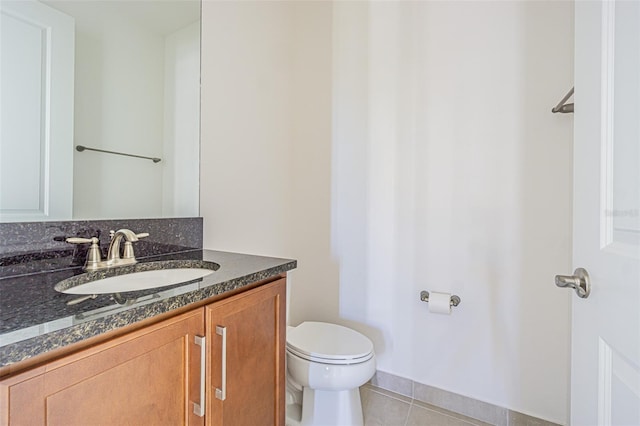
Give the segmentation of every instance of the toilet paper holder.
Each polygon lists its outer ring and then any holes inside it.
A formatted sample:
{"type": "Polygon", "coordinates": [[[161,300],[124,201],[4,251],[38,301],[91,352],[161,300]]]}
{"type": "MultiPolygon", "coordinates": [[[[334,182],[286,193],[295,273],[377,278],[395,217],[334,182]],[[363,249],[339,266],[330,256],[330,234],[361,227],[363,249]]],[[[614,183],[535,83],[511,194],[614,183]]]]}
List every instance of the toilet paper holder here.
{"type": "MultiPolygon", "coordinates": [[[[461,298],[460,297],[456,295],[452,295],[451,298],[450,302],[450,306],[455,307],[456,307],[460,304],[461,300],[461,298]]],[[[429,302],[429,292],[424,290],[420,292],[420,300],[424,302],[429,302]]]]}

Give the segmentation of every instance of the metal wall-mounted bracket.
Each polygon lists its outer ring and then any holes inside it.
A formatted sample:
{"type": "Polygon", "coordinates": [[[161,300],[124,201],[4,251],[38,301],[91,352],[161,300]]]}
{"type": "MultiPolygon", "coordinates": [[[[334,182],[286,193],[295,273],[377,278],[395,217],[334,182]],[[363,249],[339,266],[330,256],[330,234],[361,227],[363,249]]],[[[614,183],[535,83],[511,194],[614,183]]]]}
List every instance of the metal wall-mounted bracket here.
{"type": "Polygon", "coordinates": [[[570,90],[554,108],[552,108],[552,113],[574,113],[574,103],[566,103],[569,98],[574,94],[574,86],[570,90]]]}
{"type": "MultiPolygon", "coordinates": [[[[452,307],[456,307],[460,304],[461,300],[459,296],[455,295],[452,295],[450,301],[450,306],[452,307]]],[[[424,302],[429,302],[429,293],[430,292],[422,290],[420,294],[420,300],[424,302]]]]}

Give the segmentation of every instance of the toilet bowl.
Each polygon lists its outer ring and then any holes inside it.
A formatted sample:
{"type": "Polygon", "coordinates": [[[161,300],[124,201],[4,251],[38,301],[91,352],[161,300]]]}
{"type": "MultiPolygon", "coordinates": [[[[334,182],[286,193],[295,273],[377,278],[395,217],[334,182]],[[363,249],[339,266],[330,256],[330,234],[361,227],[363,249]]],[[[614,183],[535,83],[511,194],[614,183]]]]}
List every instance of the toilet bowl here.
{"type": "Polygon", "coordinates": [[[286,359],[287,367],[286,414],[286,426],[358,426],[363,424],[363,418],[359,388],[373,376],[376,366],[372,342],[365,336],[349,328],[333,324],[318,322],[305,322],[296,327],[287,327],[286,359]]]}

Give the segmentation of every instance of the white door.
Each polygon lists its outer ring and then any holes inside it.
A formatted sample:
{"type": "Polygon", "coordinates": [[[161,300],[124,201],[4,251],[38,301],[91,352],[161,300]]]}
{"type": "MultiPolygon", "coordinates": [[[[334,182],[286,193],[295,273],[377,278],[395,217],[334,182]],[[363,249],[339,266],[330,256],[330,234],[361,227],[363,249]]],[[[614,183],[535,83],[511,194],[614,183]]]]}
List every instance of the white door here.
{"type": "Polygon", "coordinates": [[[575,99],[574,162],[574,235],[573,262],[575,268],[585,268],[590,275],[591,292],[588,298],[573,297],[572,308],[571,425],[640,425],[640,0],[624,1],[575,1],[575,99]]]}
{"type": "Polygon", "coordinates": [[[1,0],[0,5],[1,56],[0,87],[1,94],[0,117],[0,222],[71,219],[72,202],[73,150],[74,38],[74,19],[37,1],[13,1],[1,0]]]}

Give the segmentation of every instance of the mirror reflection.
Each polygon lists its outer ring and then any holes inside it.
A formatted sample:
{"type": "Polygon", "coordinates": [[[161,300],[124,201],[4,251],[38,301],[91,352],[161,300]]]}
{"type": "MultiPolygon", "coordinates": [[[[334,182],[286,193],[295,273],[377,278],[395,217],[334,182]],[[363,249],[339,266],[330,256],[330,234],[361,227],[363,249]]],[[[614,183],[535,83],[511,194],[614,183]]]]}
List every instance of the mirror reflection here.
{"type": "Polygon", "coordinates": [[[97,1],[22,0],[1,2],[2,126],[0,137],[0,221],[67,220],[198,216],[199,191],[200,2],[191,0],[169,1],[97,1]],[[77,151],[77,146],[161,159],[156,162],[149,159],[89,150],[77,151]]]}

